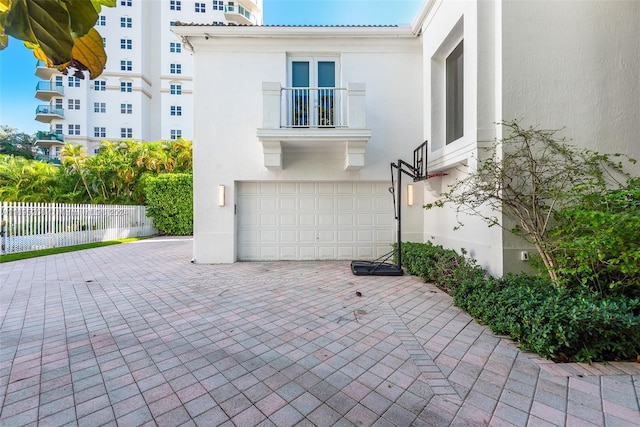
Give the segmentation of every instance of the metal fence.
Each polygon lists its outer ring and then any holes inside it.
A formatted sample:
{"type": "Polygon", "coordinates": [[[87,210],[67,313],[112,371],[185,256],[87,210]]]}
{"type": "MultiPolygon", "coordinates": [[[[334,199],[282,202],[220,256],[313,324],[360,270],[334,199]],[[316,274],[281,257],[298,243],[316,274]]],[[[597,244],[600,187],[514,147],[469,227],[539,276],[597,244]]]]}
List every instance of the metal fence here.
{"type": "Polygon", "coordinates": [[[21,252],[113,240],[131,237],[154,235],[157,231],[153,226],[152,219],[147,216],[145,206],[32,203],[1,202],[0,241],[1,246],[0,254],[8,254],[21,252]]]}

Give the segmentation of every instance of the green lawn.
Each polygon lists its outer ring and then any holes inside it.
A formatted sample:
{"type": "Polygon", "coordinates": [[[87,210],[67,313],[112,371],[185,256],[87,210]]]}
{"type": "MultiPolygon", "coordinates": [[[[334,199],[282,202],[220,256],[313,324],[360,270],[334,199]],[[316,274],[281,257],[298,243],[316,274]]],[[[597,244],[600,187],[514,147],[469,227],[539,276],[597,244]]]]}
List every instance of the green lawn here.
{"type": "Polygon", "coordinates": [[[13,254],[0,255],[0,263],[8,262],[31,258],[62,253],[88,249],[99,247],[131,242],[150,238],[156,236],[144,236],[142,237],[136,237],[117,240],[69,246],[33,251],[22,252],[13,254]]]}

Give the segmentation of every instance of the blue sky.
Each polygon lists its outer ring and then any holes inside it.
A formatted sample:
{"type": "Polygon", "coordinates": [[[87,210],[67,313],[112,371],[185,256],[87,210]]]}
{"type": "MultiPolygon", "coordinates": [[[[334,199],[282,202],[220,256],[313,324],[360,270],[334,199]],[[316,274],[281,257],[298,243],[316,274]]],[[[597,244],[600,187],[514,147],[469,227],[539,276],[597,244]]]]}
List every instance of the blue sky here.
{"type": "MultiPolygon", "coordinates": [[[[422,4],[422,0],[263,0],[264,25],[384,25],[407,24],[412,22],[422,4]]],[[[36,84],[40,80],[34,76],[36,60],[31,51],[23,46],[21,41],[11,38],[8,47],[0,53],[0,125],[8,125],[30,134],[40,130],[48,130],[48,125],[34,121],[36,106],[41,102],[34,98],[36,84]]]]}

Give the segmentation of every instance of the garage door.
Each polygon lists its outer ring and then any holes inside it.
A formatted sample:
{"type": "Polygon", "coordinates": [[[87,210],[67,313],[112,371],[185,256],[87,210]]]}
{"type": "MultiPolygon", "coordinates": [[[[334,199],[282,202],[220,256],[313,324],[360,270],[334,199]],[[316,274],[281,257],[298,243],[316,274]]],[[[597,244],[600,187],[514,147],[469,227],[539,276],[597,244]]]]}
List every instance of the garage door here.
{"type": "Polygon", "coordinates": [[[287,260],[344,260],[376,258],[390,251],[395,234],[395,225],[392,197],[388,190],[389,182],[242,182],[237,185],[238,259],[246,261],[287,260]]]}

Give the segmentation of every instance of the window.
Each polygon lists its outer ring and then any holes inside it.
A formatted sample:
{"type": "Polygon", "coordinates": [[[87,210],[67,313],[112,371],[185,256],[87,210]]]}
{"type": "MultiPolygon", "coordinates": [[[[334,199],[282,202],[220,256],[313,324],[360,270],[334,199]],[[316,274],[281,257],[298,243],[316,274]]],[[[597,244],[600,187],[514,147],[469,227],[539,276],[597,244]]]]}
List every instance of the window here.
{"type": "Polygon", "coordinates": [[[181,95],[182,93],[182,86],[179,84],[171,84],[170,87],[170,94],[175,95],[181,95]]]}
{"type": "Polygon", "coordinates": [[[105,138],[106,136],[106,128],[104,127],[94,127],[94,137],[105,138]]]}
{"type": "Polygon", "coordinates": [[[54,104],[56,109],[62,109],[63,107],[63,99],[61,98],[56,98],[54,104]]]}
{"type": "Polygon", "coordinates": [[[446,59],[446,97],[445,101],[446,105],[446,145],[463,136],[463,118],[464,104],[463,100],[464,96],[463,49],[463,41],[461,41],[446,59]]]}
{"type": "Polygon", "coordinates": [[[63,135],[63,124],[55,124],[54,132],[58,135],[63,135]]]}
{"type": "Polygon", "coordinates": [[[68,109],[71,110],[80,110],[80,99],[68,99],[68,109]]]}
{"type": "Polygon", "coordinates": [[[68,127],[68,134],[71,135],[80,135],[80,125],[69,124],[68,127]]]}
{"type": "Polygon", "coordinates": [[[173,74],[181,74],[181,64],[177,64],[173,63],[175,64],[170,64],[170,73],[173,74]]]}
{"type": "Polygon", "coordinates": [[[63,77],[61,76],[56,76],[55,79],[55,86],[63,86],[63,77]]]}
{"type": "Polygon", "coordinates": [[[121,6],[126,6],[131,7],[132,5],[132,0],[121,0],[120,3],[121,6]]]}
{"type": "Polygon", "coordinates": [[[130,50],[132,49],[132,40],[130,39],[122,39],[120,40],[121,44],[121,49],[125,49],[130,50]]]}
{"type": "Polygon", "coordinates": [[[195,2],[195,12],[198,13],[205,13],[206,11],[206,4],[204,3],[195,2]]]}
{"type": "Polygon", "coordinates": [[[94,112],[97,113],[106,113],[106,103],[102,102],[94,102],[94,112]]]}
{"type": "Polygon", "coordinates": [[[182,110],[181,106],[171,106],[170,109],[170,115],[173,116],[181,116],[182,114],[182,110]]]}
{"type": "Polygon", "coordinates": [[[213,0],[213,10],[223,10],[224,8],[224,1],[222,0],[213,0]]]}
{"type": "Polygon", "coordinates": [[[338,73],[338,64],[334,58],[291,58],[289,63],[291,90],[289,96],[290,111],[287,112],[289,126],[298,127],[310,127],[322,126],[331,127],[335,126],[335,118],[339,116],[336,111],[340,105],[335,98],[340,95],[335,90],[338,73]]]}
{"type": "Polygon", "coordinates": [[[132,138],[132,128],[121,128],[121,138],[132,138]]]}
{"type": "Polygon", "coordinates": [[[97,91],[106,91],[106,81],[102,80],[97,80],[95,81],[94,82],[94,90],[97,91]]]}
{"type": "Polygon", "coordinates": [[[121,106],[121,114],[132,114],[132,104],[128,104],[122,103],[121,106]]]}
{"type": "Polygon", "coordinates": [[[170,132],[170,138],[171,140],[175,140],[181,137],[182,136],[182,132],[183,131],[179,130],[172,129],[170,132]]]}
{"type": "Polygon", "coordinates": [[[100,15],[98,20],[96,24],[98,26],[106,26],[106,16],[102,15],[100,15]]]}
{"type": "Polygon", "coordinates": [[[121,63],[121,71],[132,71],[132,61],[130,60],[122,60],[121,63]]]}
{"type": "Polygon", "coordinates": [[[107,41],[105,37],[102,37],[103,48],[106,48],[106,45],[107,41]]]}
{"type": "Polygon", "coordinates": [[[181,53],[181,43],[179,42],[171,42],[170,45],[170,52],[173,53],[181,53]]]}
{"type": "Polygon", "coordinates": [[[68,79],[68,86],[71,87],[80,87],[80,79],[76,77],[69,76],[68,79]]]}
{"type": "Polygon", "coordinates": [[[120,24],[122,28],[132,28],[132,18],[128,17],[121,17],[120,24]]]}
{"type": "Polygon", "coordinates": [[[181,10],[181,1],[179,0],[170,0],[170,10],[174,10],[179,11],[181,10]]]}
{"type": "Polygon", "coordinates": [[[132,92],[132,82],[121,82],[120,85],[120,91],[123,92],[132,92]]]}

